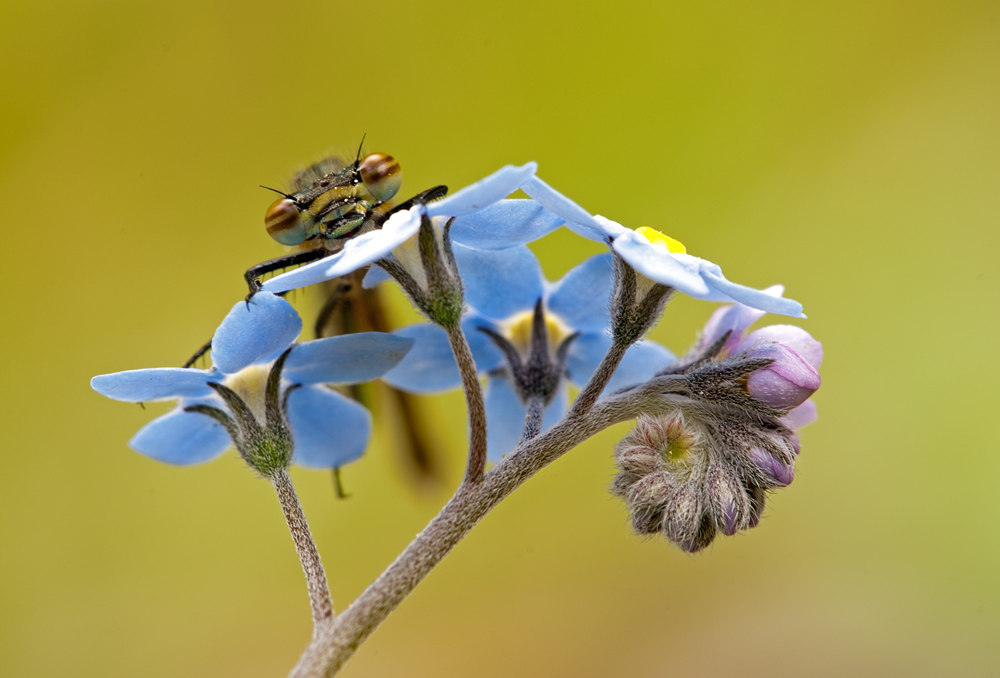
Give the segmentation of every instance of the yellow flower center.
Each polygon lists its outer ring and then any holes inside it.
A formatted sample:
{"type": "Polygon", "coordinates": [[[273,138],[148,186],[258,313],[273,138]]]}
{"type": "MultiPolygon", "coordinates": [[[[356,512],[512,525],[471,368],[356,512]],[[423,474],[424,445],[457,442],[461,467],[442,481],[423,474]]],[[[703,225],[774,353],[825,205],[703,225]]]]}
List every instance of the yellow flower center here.
{"type": "Polygon", "coordinates": [[[228,375],[223,383],[239,395],[242,400],[247,404],[256,419],[263,424],[266,418],[265,411],[265,398],[266,384],[271,368],[271,364],[263,365],[255,364],[247,367],[237,373],[228,375]]]}
{"type": "Polygon", "coordinates": [[[686,253],[686,248],[681,242],[650,227],[643,227],[636,229],[636,232],[644,236],[652,245],[666,249],[669,253],[686,253]]]}
{"type": "MultiPolygon", "coordinates": [[[[524,357],[530,353],[533,319],[533,312],[528,311],[515,316],[503,324],[502,333],[518,350],[524,357]]],[[[571,332],[560,320],[550,313],[544,314],[550,353],[554,353],[558,346],[571,332]]]]}

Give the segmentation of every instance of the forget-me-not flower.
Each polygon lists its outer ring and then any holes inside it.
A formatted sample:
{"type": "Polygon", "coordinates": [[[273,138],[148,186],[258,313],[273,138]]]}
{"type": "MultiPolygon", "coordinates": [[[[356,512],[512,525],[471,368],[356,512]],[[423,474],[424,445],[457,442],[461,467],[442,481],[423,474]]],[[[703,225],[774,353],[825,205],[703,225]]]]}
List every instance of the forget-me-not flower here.
{"type": "MultiPolygon", "coordinates": [[[[346,241],[342,250],[328,257],[265,281],[261,286],[261,290],[277,293],[310,285],[345,275],[391,255],[396,255],[404,266],[417,263],[409,253],[415,249],[413,244],[424,216],[440,221],[452,217],[459,219],[472,215],[496,203],[517,189],[535,173],[538,164],[530,162],[520,167],[506,166],[487,177],[441,200],[393,214],[380,229],[363,234],[346,241]]],[[[496,230],[503,231],[503,223],[497,223],[495,219],[506,219],[506,213],[496,213],[491,223],[496,230]]],[[[411,276],[420,277],[419,270],[410,270],[411,276]]],[[[550,223],[554,217],[546,217],[550,223]]]]}
{"type": "Polygon", "coordinates": [[[534,175],[521,186],[522,190],[551,212],[566,220],[566,226],[581,236],[606,243],[639,274],[650,281],[669,286],[695,298],[711,301],[734,302],[771,313],[804,318],[801,303],[731,282],[725,278],[719,266],[711,262],[688,254],[681,243],[650,228],[644,227],[634,231],[601,216],[593,216],[534,175]]]}
{"type": "MultiPolygon", "coordinates": [[[[527,403],[511,367],[510,358],[497,346],[498,341],[519,354],[515,359],[529,369],[531,346],[540,311],[552,365],[559,370],[543,415],[542,431],[553,424],[567,410],[567,380],[579,386],[585,384],[610,347],[608,301],[614,281],[611,254],[593,256],[567,273],[558,283],[547,283],[535,255],[525,246],[490,251],[455,245],[453,251],[465,285],[467,312],[462,322],[479,372],[488,376],[485,397],[488,422],[488,455],[495,460],[514,449],[524,425],[527,403]]],[[[444,331],[431,324],[416,324],[397,330],[397,334],[417,340],[411,352],[382,379],[406,392],[423,393],[446,391],[460,386],[460,377],[444,331]]],[[[652,341],[641,341],[629,349],[606,389],[613,390],[648,378],[675,360],[671,351],[652,341]]]]}
{"type": "Polygon", "coordinates": [[[214,459],[234,442],[246,459],[243,443],[248,428],[264,434],[271,428],[290,428],[294,449],[293,463],[312,468],[335,468],[361,457],[371,433],[371,417],[366,408],[330,389],[323,384],[354,384],[378,378],[401,361],[415,340],[377,332],[351,334],[295,344],[303,326],[299,315],[287,301],[270,293],[259,293],[249,303],[237,302],[216,331],[212,341],[212,369],[168,368],[141,369],[95,376],[90,383],[94,390],[115,400],[138,402],[179,399],[177,408],[145,425],[128,443],[133,449],[156,460],[184,466],[214,459]],[[285,361],[278,369],[278,389],[268,393],[269,377],[280,355],[285,361]],[[200,412],[217,412],[240,424],[242,416],[245,426],[226,427],[216,418],[200,412]],[[221,396],[235,393],[239,402],[229,401],[221,396]]]}

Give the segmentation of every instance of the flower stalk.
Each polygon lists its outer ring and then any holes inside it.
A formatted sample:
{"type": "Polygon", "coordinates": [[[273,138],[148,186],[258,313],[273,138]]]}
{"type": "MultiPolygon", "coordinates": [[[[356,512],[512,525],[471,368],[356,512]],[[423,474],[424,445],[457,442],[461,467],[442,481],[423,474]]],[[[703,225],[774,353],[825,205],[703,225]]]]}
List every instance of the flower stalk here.
{"type": "Polygon", "coordinates": [[[314,628],[314,639],[334,618],[334,611],[325,571],[313,537],[291,480],[286,470],[281,470],[269,478],[274,487],[305,575],[314,628]]]}
{"type": "Polygon", "coordinates": [[[642,412],[655,412],[671,407],[670,397],[689,393],[688,377],[668,374],[619,393],[603,398],[585,413],[569,413],[551,429],[521,444],[488,472],[479,483],[463,483],[442,510],[372,584],[330,624],[320,629],[289,678],[315,678],[333,676],[343,667],[361,644],[422,580],[486,514],[534,474],[589,438],[612,425],[634,418],[642,412]]]}
{"type": "Polygon", "coordinates": [[[464,332],[459,324],[445,328],[446,333],[460,373],[468,411],[469,431],[469,454],[464,484],[476,484],[482,480],[487,460],[487,424],[485,403],[482,389],[473,355],[464,332]]]}

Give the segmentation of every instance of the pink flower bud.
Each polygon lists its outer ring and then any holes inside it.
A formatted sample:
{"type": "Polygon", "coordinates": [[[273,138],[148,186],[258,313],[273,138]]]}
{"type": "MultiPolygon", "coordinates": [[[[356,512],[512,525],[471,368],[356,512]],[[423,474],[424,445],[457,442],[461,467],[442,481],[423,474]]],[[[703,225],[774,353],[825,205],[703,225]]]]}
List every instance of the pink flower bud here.
{"type": "Polygon", "coordinates": [[[756,467],[760,470],[764,477],[776,486],[787,486],[794,480],[794,472],[793,467],[779,460],[761,448],[754,447],[749,450],[749,455],[756,467]]]}
{"type": "Polygon", "coordinates": [[[814,367],[795,351],[781,344],[775,343],[764,343],[752,348],[747,354],[747,358],[764,358],[773,359],[773,363],[750,374],[747,380],[747,389],[751,396],[765,404],[778,409],[793,409],[805,401],[822,385],[819,374],[814,367]]]}

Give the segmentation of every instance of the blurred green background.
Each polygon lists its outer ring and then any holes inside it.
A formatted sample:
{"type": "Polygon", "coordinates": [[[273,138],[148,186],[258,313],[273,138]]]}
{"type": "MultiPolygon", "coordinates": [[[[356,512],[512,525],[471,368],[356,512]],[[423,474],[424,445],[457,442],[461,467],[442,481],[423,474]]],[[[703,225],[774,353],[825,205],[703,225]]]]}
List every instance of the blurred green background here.
{"type": "MultiPolygon", "coordinates": [[[[455,2],[128,3],[50,1],[0,4],[0,196],[5,273],[0,511],[0,676],[282,676],[294,663],[311,633],[307,601],[296,557],[271,488],[244,468],[233,453],[199,468],[169,468],[129,451],[125,441],[164,406],[141,409],[94,395],[87,380],[99,372],[182,363],[244,292],[239,274],[249,265],[282,253],[261,227],[270,196],[257,185],[284,185],[292,171],[332,150],[352,150],[367,132],[366,150],[391,152],[403,164],[405,195],[441,182],[457,189],[507,163],[538,160],[540,176],[590,209],[631,226],[654,225],[723,267],[729,279],[760,287],[781,281],[811,316],[801,324],[826,344],[819,422],[805,430],[796,483],[773,497],[761,527],[694,556],[629,534],[624,507],[608,494],[612,446],[626,427],[605,432],[544,471],[486,518],[358,652],[344,676],[983,676],[1000,674],[1000,543],[996,409],[1000,199],[1000,7],[994,2],[636,2],[476,6],[455,2]]],[[[292,472],[327,566],[336,606],[343,609],[434,514],[461,476],[464,429],[461,396],[427,398],[423,412],[440,439],[447,477],[438,491],[416,491],[380,430],[364,460],[343,472],[351,499],[335,500],[328,473],[292,472]]],[[[678,297],[653,336],[678,351],[686,349],[715,305],[678,297]]],[[[552,279],[600,247],[561,231],[534,245],[552,279]]],[[[399,323],[414,316],[397,298],[399,323]]]]}

